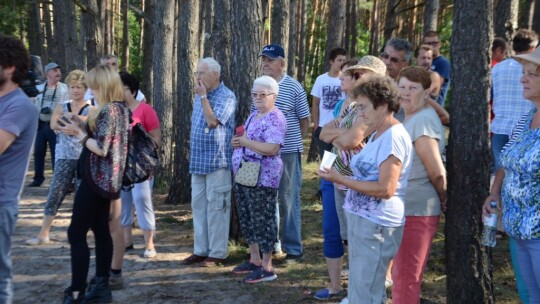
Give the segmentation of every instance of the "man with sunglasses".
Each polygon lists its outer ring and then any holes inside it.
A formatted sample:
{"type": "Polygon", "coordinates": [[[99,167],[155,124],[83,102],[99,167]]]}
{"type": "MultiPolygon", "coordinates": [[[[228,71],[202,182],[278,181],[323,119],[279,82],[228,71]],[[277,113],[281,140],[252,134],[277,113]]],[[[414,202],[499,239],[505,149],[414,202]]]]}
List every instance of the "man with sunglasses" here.
{"type": "Polygon", "coordinates": [[[433,50],[433,58],[432,65],[431,69],[436,72],[444,79],[439,96],[438,95],[437,103],[443,106],[445,101],[446,95],[448,91],[450,80],[451,67],[450,63],[440,52],[441,42],[436,31],[429,31],[424,34],[423,43],[431,46],[433,50]]]}
{"type": "Polygon", "coordinates": [[[387,68],[387,75],[393,79],[396,80],[401,70],[409,65],[409,62],[412,56],[413,52],[411,44],[407,40],[396,38],[391,38],[386,44],[383,51],[380,55],[381,60],[384,62],[387,68]]]}

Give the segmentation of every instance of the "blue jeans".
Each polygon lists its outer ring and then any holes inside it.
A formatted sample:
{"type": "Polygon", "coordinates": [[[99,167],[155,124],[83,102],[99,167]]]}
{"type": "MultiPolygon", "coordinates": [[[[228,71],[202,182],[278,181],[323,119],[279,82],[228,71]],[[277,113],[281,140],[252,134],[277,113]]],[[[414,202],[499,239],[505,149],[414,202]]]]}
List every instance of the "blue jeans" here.
{"type": "Polygon", "coordinates": [[[278,191],[278,198],[276,212],[276,221],[278,229],[278,234],[280,237],[275,247],[275,251],[283,251],[288,254],[299,255],[303,254],[301,231],[301,220],[300,195],[302,179],[301,156],[300,152],[281,154],[283,165],[283,172],[278,191]],[[282,226],[281,234],[279,233],[280,221],[280,213],[282,217],[282,226]]]}
{"type": "Polygon", "coordinates": [[[11,243],[11,239],[15,226],[18,213],[18,206],[6,207],[0,205],[0,304],[8,304],[12,303],[13,292],[12,287],[12,265],[10,257],[11,243]]]}
{"type": "Polygon", "coordinates": [[[340,224],[336,208],[334,193],[334,187],[333,183],[321,178],[320,190],[322,194],[323,216],[322,220],[323,236],[324,237],[323,248],[324,256],[328,258],[339,258],[343,256],[344,252],[344,248],[340,232],[340,224]]]}
{"type": "Polygon", "coordinates": [[[512,264],[516,281],[516,285],[520,299],[522,304],[529,304],[529,294],[521,273],[521,271],[518,260],[516,244],[516,240],[512,238],[509,238],[509,245],[512,264]]]}
{"type": "Polygon", "coordinates": [[[521,275],[529,293],[529,303],[540,303],[540,239],[532,240],[521,240],[515,239],[516,250],[519,267],[521,271],[521,275]]]}
{"type": "Polygon", "coordinates": [[[509,140],[509,136],[508,135],[500,134],[496,134],[494,133],[491,138],[491,147],[493,159],[494,169],[495,174],[496,172],[500,166],[500,158],[501,152],[503,148],[509,140]]]}
{"type": "Polygon", "coordinates": [[[34,181],[39,183],[43,183],[44,179],[45,161],[47,146],[49,147],[53,170],[54,169],[55,155],[56,135],[51,128],[49,122],[44,122],[40,121],[38,125],[38,130],[37,130],[34,148],[34,181]]]}

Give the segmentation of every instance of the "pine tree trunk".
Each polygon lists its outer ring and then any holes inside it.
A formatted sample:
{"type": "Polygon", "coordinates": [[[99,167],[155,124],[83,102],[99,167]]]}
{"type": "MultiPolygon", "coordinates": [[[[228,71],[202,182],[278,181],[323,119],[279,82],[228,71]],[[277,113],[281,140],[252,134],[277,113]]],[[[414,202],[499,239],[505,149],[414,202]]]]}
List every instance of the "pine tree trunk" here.
{"type": "MultiPolygon", "coordinates": [[[[328,60],[330,51],[334,48],[339,47],[343,47],[344,43],[343,39],[346,25],[346,21],[345,17],[346,11],[346,0],[332,0],[330,8],[328,24],[326,29],[327,37],[327,41],[325,55],[324,59],[325,61],[325,67],[328,60]]],[[[326,72],[326,68],[322,69],[326,72]]]]}
{"type": "Polygon", "coordinates": [[[174,134],[175,136],[174,179],[173,177],[166,202],[167,204],[188,204],[191,200],[191,176],[189,172],[189,161],[191,118],[194,95],[193,88],[195,84],[193,76],[199,56],[199,49],[190,46],[197,45],[198,41],[200,9],[198,0],[181,0],[178,2],[180,14],[178,27],[179,31],[177,54],[177,70],[183,72],[178,74],[177,89],[179,98],[174,107],[175,119],[177,127],[174,134]]]}
{"type": "Polygon", "coordinates": [[[540,1],[536,0],[534,4],[534,15],[532,25],[532,30],[538,33],[540,33],[540,1]]]}
{"type": "Polygon", "coordinates": [[[148,103],[153,105],[153,49],[154,41],[153,30],[153,26],[155,19],[155,0],[145,0],[144,7],[144,14],[145,16],[144,21],[143,53],[142,72],[141,90],[145,95],[148,103]]]}
{"type": "Polygon", "coordinates": [[[296,79],[296,68],[297,46],[297,40],[298,36],[297,29],[297,24],[298,10],[299,0],[290,0],[290,6],[289,27],[289,31],[288,38],[289,36],[288,48],[288,52],[286,53],[287,59],[287,74],[296,79]]]}
{"type": "Polygon", "coordinates": [[[495,11],[494,20],[495,25],[494,29],[496,37],[500,37],[505,39],[506,41],[510,41],[513,33],[517,29],[519,6],[519,0],[499,0],[496,7],[495,11]]]}
{"type": "Polygon", "coordinates": [[[129,0],[121,0],[122,14],[122,41],[120,66],[122,70],[129,70],[129,49],[130,45],[129,24],[129,0]]]}
{"type": "Polygon", "coordinates": [[[428,1],[425,1],[424,14],[424,28],[423,32],[433,31],[437,31],[437,26],[439,6],[440,6],[439,1],[440,0],[432,0],[428,1]]]}
{"type": "Polygon", "coordinates": [[[220,13],[214,15],[212,32],[211,37],[214,57],[221,66],[221,78],[225,85],[229,87],[231,86],[231,16],[231,4],[229,0],[221,0],[215,2],[214,10],[220,13]]]}
{"type": "Polygon", "coordinates": [[[169,187],[172,179],[173,151],[173,125],[173,112],[171,111],[176,103],[173,92],[173,77],[172,73],[173,69],[173,44],[175,9],[174,1],[157,1],[155,8],[155,19],[153,25],[154,47],[153,51],[154,87],[153,93],[154,107],[160,120],[161,129],[160,163],[156,179],[156,183],[165,188],[169,187]]]}
{"type": "Polygon", "coordinates": [[[306,55],[307,39],[306,35],[307,27],[307,0],[300,0],[301,2],[300,6],[301,10],[299,13],[301,17],[300,22],[300,32],[298,57],[298,76],[297,80],[303,85],[305,85],[306,65],[306,55]]]}
{"type": "Polygon", "coordinates": [[[396,9],[398,4],[397,0],[388,0],[387,3],[386,14],[385,18],[384,39],[385,43],[391,38],[393,37],[393,33],[396,28],[397,28],[396,23],[396,9]]]}
{"type": "Polygon", "coordinates": [[[89,0],[87,3],[87,10],[81,13],[82,26],[84,30],[87,54],[87,68],[90,69],[98,64],[98,59],[103,53],[103,27],[104,21],[100,12],[98,0],[89,0]]]}
{"type": "Polygon", "coordinates": [[[29,9],[28,13],[29,15],[27,29],[28,27],[28,33],[29,53],[32,55],[36,55],[42,57],[43,60],[45,60],[43,45],[43,33],[41,29],[39,12],[40,12],[40,3],[33,3],[29,5],[29,9]]]}
{"type": "MultiPolygon", "coordinates": [[[[523,10],[523,14],[520,15],[520,23],[519,21],[520,26],[518,27],[522,28],[531,29],[533,23],[535,0],[526,0],[524,6],[523,10]]],[[[540,6],[540,2],[536,2],[539,3],[536,5],[540,6]]]]}
{"type": "Polygon", "coordinates": [[[286,57],[288,53],[289,35],[289,24],[290,0],[273,0],[272,3],[271,31],[271,42],[274,44],[279,44],[284,48],[286,57]]]}
{"type": "Polygon", "coordinates": [[[482,223],[481,207],[488,194],[490,178],[490,160],[488,121],[488,105],[490,82],[490,61],[485,51],[491,48],[493,21],[493,0],[455,0],[454,5],[453,32],[451,41],[452,75],[453,94],[451,104],[451,122],[449,144],[447,152],[448,160],[448,207],[445,224],[446,271],[447,277],[447,303],[494,303],[491,267],[489,255],[490,250],[480,244],[480,238],[482,223]]]}

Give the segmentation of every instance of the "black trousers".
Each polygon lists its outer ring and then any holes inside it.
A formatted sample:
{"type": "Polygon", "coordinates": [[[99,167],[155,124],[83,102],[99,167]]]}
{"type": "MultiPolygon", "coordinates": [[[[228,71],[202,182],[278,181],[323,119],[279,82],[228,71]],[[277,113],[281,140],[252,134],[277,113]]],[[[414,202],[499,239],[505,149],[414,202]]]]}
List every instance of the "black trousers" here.
{"type": "Polygon", "coordinates": [[[95,237],[96,265],[96,276],[101,277],[108,277],[109,275],[112,258],[113,248],[109,227],[110,199],[105,198],[100,196],[90,189],[87,180],[83,178],[76,194],[73,207],[73,213],[70,225],[68,229],[68,238],[71,249],[72,282],[71,284],[72,290],[83,292],[85,287],[89,269],[90,257],[90,253],[87,242],[87,233],[91,229],[95,237]]]}

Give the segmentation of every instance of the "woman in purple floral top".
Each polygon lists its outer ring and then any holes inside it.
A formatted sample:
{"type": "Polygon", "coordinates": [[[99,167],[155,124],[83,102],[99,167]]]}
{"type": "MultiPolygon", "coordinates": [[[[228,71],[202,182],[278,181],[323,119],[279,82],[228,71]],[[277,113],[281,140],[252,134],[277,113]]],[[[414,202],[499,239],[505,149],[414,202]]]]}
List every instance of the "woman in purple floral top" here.
{"type": "Polygon", "coordinates": [[[123,85],[117,71],[109,66],[97,66],[86,75],[86,83],[93,91],[99,106],[89,114],[87,124],[83,123],[73,115],[69,117],[72,123],[67,123],[65,127],[58,128],[65,134],[77,136],[83,147],[78,166],[78,174],[81,179],[81,183],[75,196],[71,223],[68,229],[68,238],[71,250],[72,279],[71,286],[65,291],[64,303],[79,303],[84,300],[90,303],[112,303],[112,296],[108,285],[113,249],[109,226],[109,214],[111,201],[119,198],[127,155],[129,116],[129,110],[123,99],[123,85]],[[96,279],[85,295],[86,281],[90,259],[90,254],[86,238],[87,234],[91,228],[95,237],[96,265],[96,279]]]}
{"type": "Polygon", "coordinates": [[[280,155],[280,149],[284,142],[286,127],[286,119],[280,110],[275,107],[275,103],[279,88],[278,83],[272,78],[268,76],[262,76],[254,81],[252,92],[253,102],[256,109],[246,120],[243,134],[236,134],[232,140],[232,144],[235,149],[232,156],[233,172],[236,177],[242,159],[251,162],[256,162],[261,164],[258,181],[255,187],[245,186],[235,183],[234,188],[238,206],[238,213],[241,230],[249,246],[250,252],[250,260],[235,267],[232,273],[239,274],[249,273],[243,281],[250,283],[255,283],[277,279],[272,264],[272,251],[277,240],[277,228],[275,214],[277,191],[283,170],[283,165],[280,155]],[[263,258],[260,257],[260,250],[263,254],[263,258]]]}

